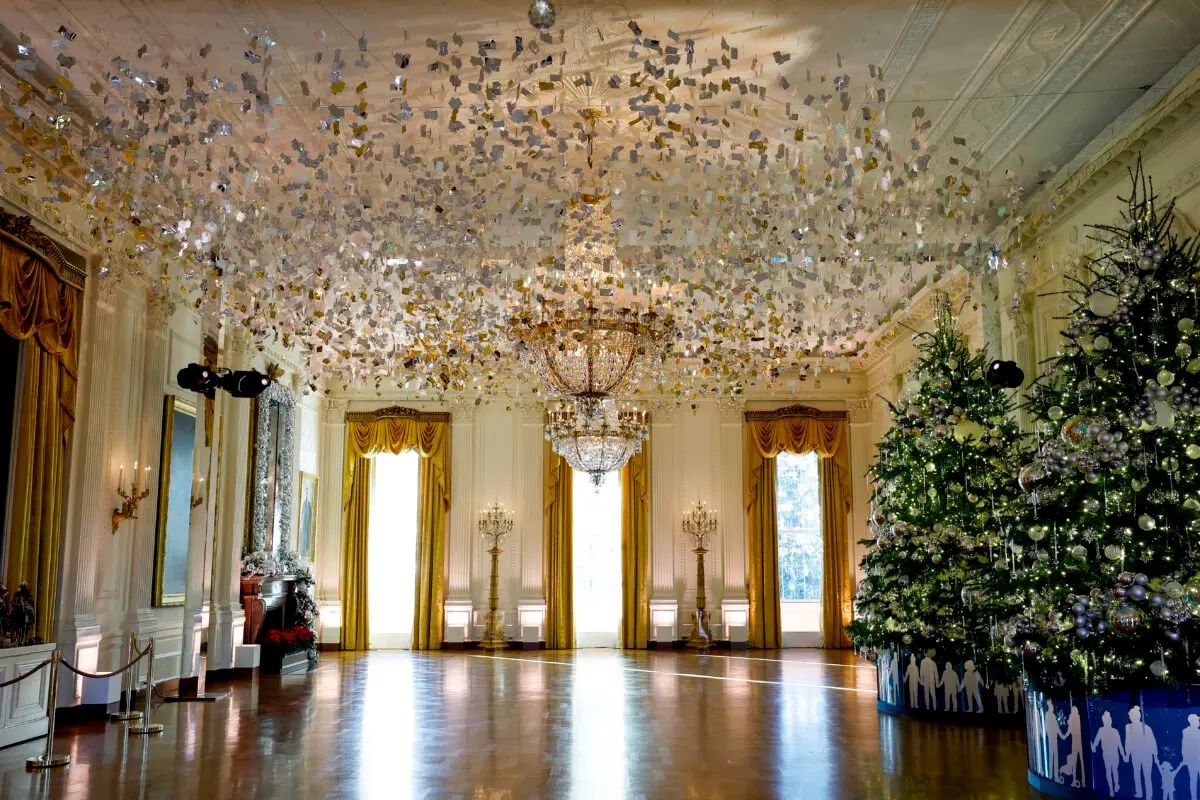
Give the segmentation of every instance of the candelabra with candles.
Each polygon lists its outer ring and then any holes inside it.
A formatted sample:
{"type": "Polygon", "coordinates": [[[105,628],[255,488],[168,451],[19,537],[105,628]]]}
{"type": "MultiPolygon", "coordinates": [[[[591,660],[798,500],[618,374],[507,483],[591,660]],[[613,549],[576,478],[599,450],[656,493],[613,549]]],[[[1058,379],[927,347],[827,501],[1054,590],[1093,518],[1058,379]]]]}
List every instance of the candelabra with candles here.
{"type": "Polygon", "coordinates": [[[499,610],[498,561],[502,545],[513,529],[513,513],[504,509],[502,504],[497,502],[480,511],[478,525],[479,532],[489,547],[488,551],[491,556],[491,567],[489,597],[489,607],[483,639],[480,644],[480,648],[490,650],[506,649],[508,644],[503,631],[502,615],[499,610]]]}
{"type": "Polygon", "coordinates": [[[122,502],[113,512],[113,520],[112,531],[115,535],[121,523],[130,519],[137,519],[136,512],[141,502],[149,496],[149,489],[139,484],[138,478],[142,473],[148,478],[150,467],[145,467],[141,473],[138,469],[138,462],[135,461],[133,474],[128,490],[123,487],[124,479],[124,465],[121,465],[117,490],[118,495],[122,498],[122,502]]]}
{"type": "Polygon", "coordinates": [[[717,510],[708,508],[706,503],[697,500],[695,504],[684,512],[681,524],[682,533],[691,539],[697,559],[696,611],[693,616],[693,624],[691,634],[686,644],[689,648],[707,649],[711,646],[712,638],[709,615],[706,609],[704,555],[708,552],[707,547],[718,526],[717,510]]]}

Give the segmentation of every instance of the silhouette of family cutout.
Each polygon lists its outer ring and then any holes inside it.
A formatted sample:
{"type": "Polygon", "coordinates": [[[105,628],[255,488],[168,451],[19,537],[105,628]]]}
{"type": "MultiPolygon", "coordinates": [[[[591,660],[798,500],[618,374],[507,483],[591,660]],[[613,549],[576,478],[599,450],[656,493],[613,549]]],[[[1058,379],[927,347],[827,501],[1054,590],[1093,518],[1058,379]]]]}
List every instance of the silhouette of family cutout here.
{"type": "Polygon", "coordinates": [[[990,687],[971,659],[963,663],[961,677],[953,662],[947,661],[940,670],[934,658],[936,651],[930,649],[918,664],[916,654],[910,654],[902,677],[900,672],[901,654],[896,651],[880,651],[877,656],[877,672],[880,700],[895,706],[907,705],[910,710],[922,710],[952,712],[985,713],[984,691],[991,688],[997,712],[1003,714],[1019,713],[1023,704],[1023,692],[1020,686],[994,682],[990,687]]]}
{"type": "MultiPolygon", "coordinates": [[[[1154,798],[1154,773],[1158,773],[1161,800],[1175,800],[1176,778],[1187,767],[1190,789],[1190,800],[1200,800],[1197,793],[1200,776],[1200,716],[1191,713],[1187,718],[1189,727],[1183,729],[1180,749],[1181,761],[1176,765],[1160,758],[1158,741],[1152,728],[1144,721],[1142,707],[1135,705],[1128,710],[1128,722],[1124,727],[1124,736],[1113,724],[1112,714],[1108,711],[1103,712],[1100,726],[1090,744],[1092,754],[1099,751],[1104,770],[1104,785],[1110,798],[1120,792],[1120,767],[1122,763],[1131,763],[1134,797],[1149,800],[1154,798]]],[[[1086,783],[1081,725],[1079,707],[1071,705],[1064,732],[1052,701],[1047,698],[1044,713],[1044,740],[1047,757],[1047,773],[1062,785],[1069,779],[1072,788],[1080,788],[1086,783]],[[1060,763],[1062,741],[1069,742],[1069,754],[1065,763],[1060,763]]],[[[1095,775],[1092,781],[1097,792],[1102,790],[1099,778],[1095,775]]]]}

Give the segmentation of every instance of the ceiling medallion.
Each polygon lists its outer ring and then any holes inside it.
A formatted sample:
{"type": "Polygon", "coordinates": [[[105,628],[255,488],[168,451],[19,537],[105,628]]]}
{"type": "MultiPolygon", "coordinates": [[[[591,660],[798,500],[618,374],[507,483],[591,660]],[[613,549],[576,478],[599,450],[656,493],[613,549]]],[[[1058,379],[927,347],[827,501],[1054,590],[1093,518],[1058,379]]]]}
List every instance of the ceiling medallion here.
{"type": "Polygon", "coordinates": [[[592,484],[597,490],[603,483],[606,473],[620,469],[635,455],[640,452],[649,432],[646,412],[632,407],[620,408],[614,400],[608,399],[585,405],[563,404],[547,413],[546,436],[555,452],[564,458],[574,470],[587,473],[592,484]]]}

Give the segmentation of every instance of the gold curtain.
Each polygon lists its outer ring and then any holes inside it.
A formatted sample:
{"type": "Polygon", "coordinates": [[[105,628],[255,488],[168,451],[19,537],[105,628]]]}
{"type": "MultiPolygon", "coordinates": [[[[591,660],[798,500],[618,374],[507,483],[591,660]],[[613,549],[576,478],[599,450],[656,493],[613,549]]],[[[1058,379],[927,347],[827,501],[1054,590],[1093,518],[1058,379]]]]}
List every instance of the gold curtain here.
{"type": "Polygon", "coordinates": [[[39,611],[34,632],[48,642],[54,639],[63,505],[70,435],[74,423],[83,276],[68,265],[51,242],[30,227],[28,218],[15,217],[0,210],[0,331],[26,343],[18,435],[11,465],[13,492],[10,514],[11,539],[5,580],[12,590],[23,581],[29,584],[39,611]]]}
{"type": "Polygon", "coordinates": [[[371,496],[373,465],[371,459],[360,457],[354,471],[349,498],[346,507],[343,540],[343,556],[341,582],[342,606],[342,620],[340,646],[344,650],[364,650],[369,648],[368,558],[367,537],[371,496]]]}
{"type": "Polygon", "coordinates": [[[445,575],[444,548],[446,521],[450,503],[450,415],[445,413],[427,413],[391,406],[380,411],[347,414],[347,437],[344,480],[343,577],[341,588],[343,620],[341,649],[366,649],[369,638],[367,603],[367,542],[369,527],[370,478],[369,455],[416,450],[420,456],[419,480],[417,571],[412,649],[440,649],[442,643],[445,575]]]}
{"type": "Polygon", "coordinates": [[[633,649],[646,649],[648,640],[649,616],[649,599],[647,585],[649,550],[649,486],[650,444],[646,441],[641,452],[632,457],[622,470],[621,477],[622,501],[622,647],[633,649]]]}
{"type": "Polygon", "coordinates": [[[821,411],[799,405],[769,412],[747,412],[747,455],[745,492],[748,524],[750,632],[750,647],[772,649],[780,646],[782,638],[779,611],[778,538],[775,487],[775,456],[782,452],[801,454],[815,451],[820,458],[823,542],[822,635],[824,648],[850,647],[844,628],[851,620],[851,604],[847,516],[851,506],[846,415],[843,411],[821,411]]]}
{"type": "Polygon", "coordinates": [[[565,460],[551,449],[550,443],[546,442],[544,452],[544,581],[546,605],[545,634],[547,649],[566,649],[575,647],[573,611],[572,550],[572,488],[573,472],[565,460]]]}

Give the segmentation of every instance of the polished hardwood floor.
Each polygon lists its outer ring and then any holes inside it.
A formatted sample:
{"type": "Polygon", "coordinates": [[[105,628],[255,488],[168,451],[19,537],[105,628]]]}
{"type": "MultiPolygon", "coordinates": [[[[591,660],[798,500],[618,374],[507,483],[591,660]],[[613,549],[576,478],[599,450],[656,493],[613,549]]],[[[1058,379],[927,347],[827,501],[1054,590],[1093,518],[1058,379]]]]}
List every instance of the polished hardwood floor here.
{"type": "Polygon", "coordinates": [[[0,751],[0,797],[123,798],[467,798],[474,800],[529,798],[1037,798],[1026,784],[1023,732],[921,723],[876,712],[874,667],[847,653],[807,650],[701,655],[680,651],[587,650],[551,652],[324,653],[318,670],[305,676],[265,677],[221,686],[230,696],[213,704],[163,704],[153,715],[167,730],[151,739],[127,736],[123,725],[94,722],[60,726],[55,750],[72,755],[71,767],[47,774],[26,773],[23,760],[42,751],[40,740],[0,751]]]}

